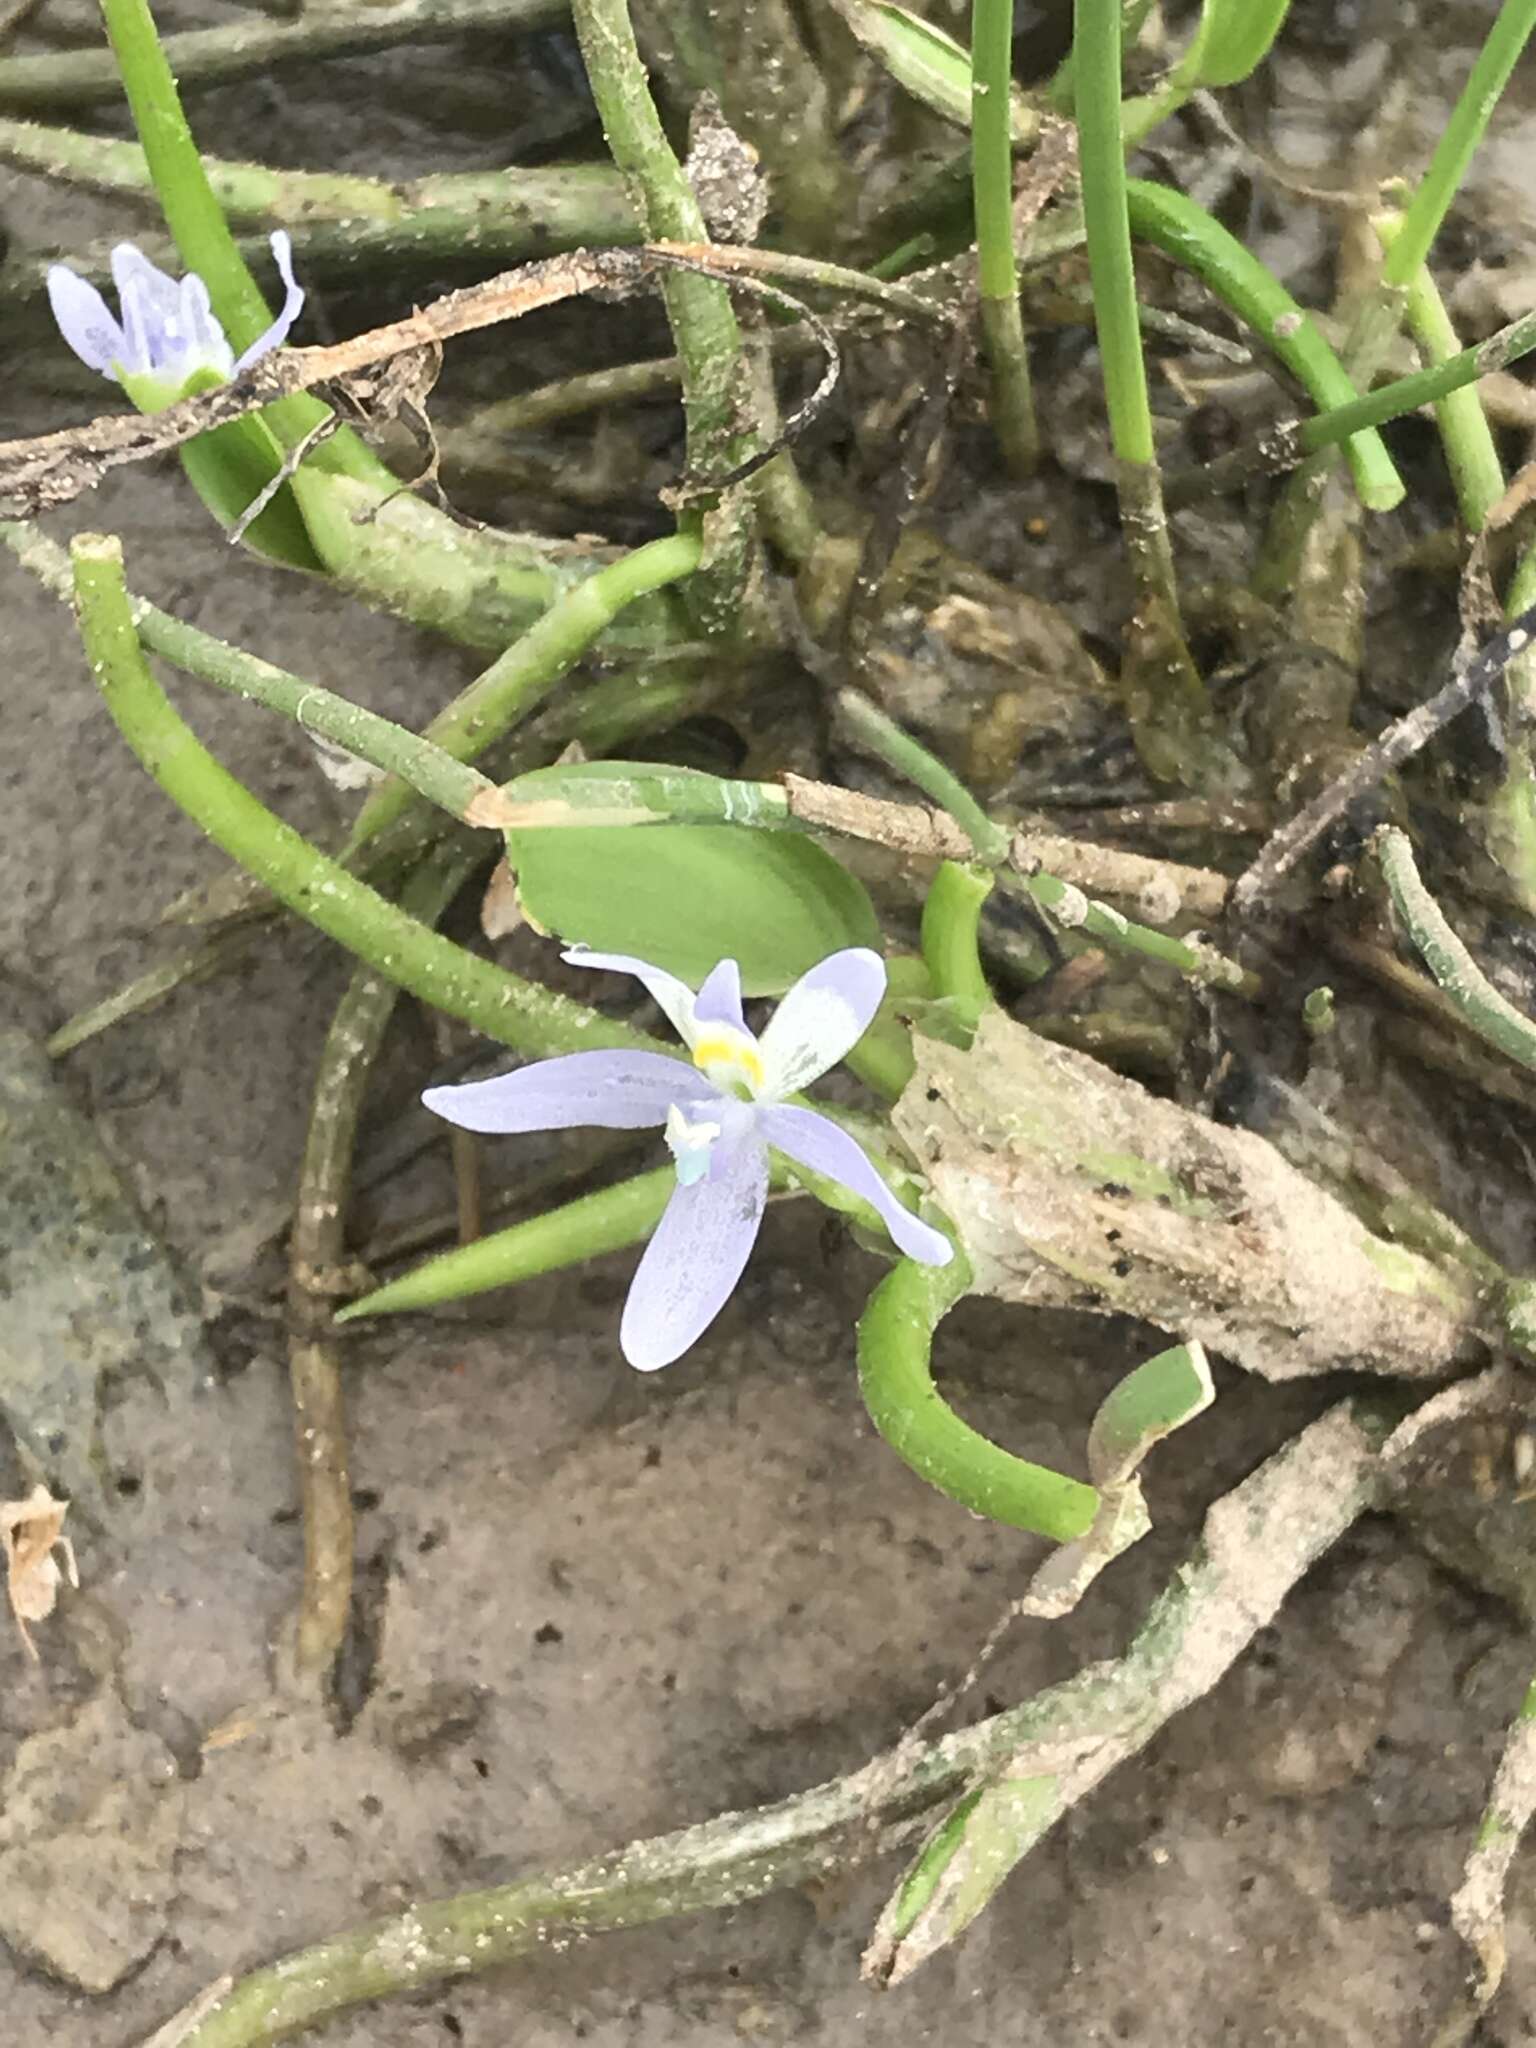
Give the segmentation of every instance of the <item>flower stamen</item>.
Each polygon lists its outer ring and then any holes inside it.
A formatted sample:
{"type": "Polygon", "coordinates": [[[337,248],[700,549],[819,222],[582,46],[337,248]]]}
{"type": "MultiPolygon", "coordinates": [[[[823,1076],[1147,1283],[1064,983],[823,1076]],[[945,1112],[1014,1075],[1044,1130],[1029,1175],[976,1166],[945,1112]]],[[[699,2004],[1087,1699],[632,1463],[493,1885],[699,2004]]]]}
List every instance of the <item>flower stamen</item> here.
{"type": "Polygon", "coordinates": [[[678,1183],[684,1187],[692,1186],[704,1178],[708,1170],[711,1152],[722,1131],[720,1122],[703,1119],[690,1122],[681,1107],[674,1103],[668,1110],[664,1134],[666,1143],[674,1158],[678,1183]]]}

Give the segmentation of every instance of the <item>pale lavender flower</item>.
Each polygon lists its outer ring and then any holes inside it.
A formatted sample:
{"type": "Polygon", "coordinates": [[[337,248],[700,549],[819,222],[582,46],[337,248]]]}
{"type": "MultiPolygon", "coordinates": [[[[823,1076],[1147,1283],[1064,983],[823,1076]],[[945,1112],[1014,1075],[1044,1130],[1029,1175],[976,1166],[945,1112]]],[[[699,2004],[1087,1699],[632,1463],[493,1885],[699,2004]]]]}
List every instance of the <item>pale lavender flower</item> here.
{"type": "Polygon", "coordinates": [[[280,230],[271,235],[271,247],[286,293],[281,313],[268,329],[237,359],[213,310],[205,283],[193,272],[178,280],[153,265],[132,243],[115,246],[110,259],[121,317],[115,318],[98,290],[64,265],[51,265],[46,278],[50,304],[63,338],[82,361],[112,380],[150,379],[174,397],[198,371],[210,371],[227,381],[284,341],[302,309],[306,295],[294,277],[289,234],[280,230]]]}
{"type": "Polygon", "coordinates": [[[705,1331],[731,1295],[757,1237],[768,1193],[770,1148],[864,1200],[879,1213],[899,1250],[924,1263],[943,1266],[954,1254],[949,1240],[899,1203],[856,1141],[823,1114],[782,1101],[842,1060],[868,1028],[885,990],[885,968],[877,953],[857,947],[832,954],[795,982],[758,1039],[744,1023],[738,963],[722,960],[696,994],[671,974],[635,958],[576,949],[562,955],[571,964],[632,974],[643,983],[689,1047],[694,1065],[643,1050],[583,1052],[551,1059],[491,1080],[428,1090],[422,1099],[434,1112],[469,1130],[501,1134],[589,1126],[625,1129],[661,1127],[676,1164],[677,1185],[635,1273],[620,1325],[622,1353],[639,1370],[654,1370],[675,1360],[705,1331]]]}

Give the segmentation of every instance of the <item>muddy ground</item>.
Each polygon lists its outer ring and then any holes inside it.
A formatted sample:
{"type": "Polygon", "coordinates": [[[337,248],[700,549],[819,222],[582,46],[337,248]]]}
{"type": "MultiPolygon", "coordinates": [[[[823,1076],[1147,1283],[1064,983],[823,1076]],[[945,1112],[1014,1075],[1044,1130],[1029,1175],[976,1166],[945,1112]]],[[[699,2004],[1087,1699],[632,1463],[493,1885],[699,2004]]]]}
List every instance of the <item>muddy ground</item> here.
{"type": "MultiPolygon", "coordinates": [[[[78,1901],[84,1975],[111,1933],[144,1957],[115,1992],[93,1997],[0,1948],[2,2033],[19,2047],[128,2048],[213,1979],[412,1901],[581,1860],[634,1836],[783,1795],[859,1763],[896,1737],[968,1661],[1042,1546],[969,1517],[899,1466],[864,1421],[851,1368],[851,1322],[877,1267],[799,1207],[774,1213],[735,1303],[693,1355],[655,1379],[631,1374],[614,1343],[629,1259],[616,1258],[440,1322],[387,1323],[355,1340],[349,1390],[362,1561],[378,1635],[349,1732],[287,1702],[272,1674],[302,1560],[272,1239],[293,1184],[316,1051],[345,972],[335,954],[291,935],[70,1057],[65,1076],[166,1241],[209,1292],[213,1362],[195,1399],[170,1406],[143,1380],[118,1385],[107,1418],[111,1506],[76,1526],[84,1590],[41,1633],[40,1667],[0,1630],[0,1773],[40,1731],[61,1731],[8,1786],[9,1810],[76,1833],[69,1866],[0,1854],[0,1913],[19,1919],[39,1875],[78,1901]]],[[[1529,1679],[1529,1642],[1508,1610],[1439,1570],[1385,1520],[1357,1528],[1226,1681],[1049,1840],[964,1943],[892,1995],[860,1986],[857,1958],[897,1863],[717,1915],[617,1937],[332,2023],[327,2045],[711,2048],[733,2041],[826,2048],[1120,2043],[1361,2048],[1420,2039],[1463,1967],[1445,1912],[1482,1805],[1503,1728],[1529,1679]]],[[[63,610],[4,559],[0,968],[31,1014],[55,1021],[164,953],[160,908],[223,863],[146,782],[98,704],[63,610]]],[[[227,552],[170,468],[116,481],[51,531],[96,524],[125,534],[135,586],[182,616],[414,723],[469,673],[465,656],[227,552]]],[[[1320,1388],[1263,1389],[1224,1373],[1217,1405],[1158,1459],[1150,1488],[1156,1530],[1066,1622],[1017,1629],[972,1702],[1011,1702],[1118,1648],[1197,1530],[1203,1506],[1323,1403],[1320,1388]]],[[[1101,1393],[1146,1350],[1145,1332],[967,1305],[944,1332],[945,1385],[983,1430],[1050,1462],[1068,1462],[1101,1393]]],[[[496,159],[483,134],[455,160],[411,112],[422,72],[359,66],[375,110],[338,125],[314,77],[202,99],[226,151],[405,171],[496,159]]],[[[334,825],[341,805],[294,729],[182,684],[177,697],[240,774],[302,827],[334,825]]],[[[68,243],[129,217],[0,172],[0,213],[33,246],[68,243]]],[[[1510,1985],[1483,2037],[1502,2045],[1536,2038],[1535,1879],[1516,1868],[1510,1985]]],[[[4,389],[2,432],[80,418],[99,389],[32,354],[4,389]]],[[[387,1135],[439,1055],[420,1012],[404,1007],[371,1105],[370,1129],[387,1135]]],[[[415,1165],[405,1207],[447,1188],[441,1153],[415,1165]]]]}

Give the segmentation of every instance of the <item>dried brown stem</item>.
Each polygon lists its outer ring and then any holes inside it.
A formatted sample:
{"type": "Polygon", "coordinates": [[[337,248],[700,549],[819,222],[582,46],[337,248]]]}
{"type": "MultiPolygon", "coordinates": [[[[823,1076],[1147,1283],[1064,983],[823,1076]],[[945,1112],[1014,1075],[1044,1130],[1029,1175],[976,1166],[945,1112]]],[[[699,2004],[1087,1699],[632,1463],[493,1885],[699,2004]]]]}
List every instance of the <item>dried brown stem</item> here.
{"type": "MultiPolygon", "coordinates": [[[[343,386],[376,364],[415,350],[433,350],[448,340],[594,290],[630,292],[660,274],[676,270],[741,273],[738,283],[783,297],[745,274],[769,266],[741,262],[742,252],[691,244],[655,244],[632,250],[574,251],[524,266],[447,295],[405,317],[328,347],[277,350],[230,383],[151,415],[108,414],[74,428],[0,444],[0,510],[28,515],[71,500],[96,486],[110,470],[172,450],[212,428],[279,400],[328,384],[343,386]]],[[[857,282],[858,273],[835,272],[840,280],[857,282]]],[[[869,287],[888,297],[893,287],[869,287]]]]}
{"type": "Polygon", "coordinates": [[[1432,740],[1443,727],[1486,693],[1511,660],[1530,644],[1536,629],[1536,608],[1531,608],[1485,644],[1438,692],[1395,722],[1322,792],[1272,835],[1248,869],[1231,885],[1231,909],[1240,916],[1251,912],[1260,899],[1273,891],[1319,839],[1345,816],[1353,805],[1432,740]]]}
{"type": "MultiPolygon", "coordinates": [[[[1090,893],[1137,902],[1151,921],[1165,922],[1180,913],[1213,921],[1224,909],[1230,882],[1220,871],[1172,862],[1028,828],[1012,837],[1007,865],[1026,877],[1044,870],[1090,893]]],[[[969,836],[948,812],[924,805],[896,803],[787,773],[782,780],[791,814],[805,824],[878,843],[906,857],[967,862],[975,857],[969,836]]]]}

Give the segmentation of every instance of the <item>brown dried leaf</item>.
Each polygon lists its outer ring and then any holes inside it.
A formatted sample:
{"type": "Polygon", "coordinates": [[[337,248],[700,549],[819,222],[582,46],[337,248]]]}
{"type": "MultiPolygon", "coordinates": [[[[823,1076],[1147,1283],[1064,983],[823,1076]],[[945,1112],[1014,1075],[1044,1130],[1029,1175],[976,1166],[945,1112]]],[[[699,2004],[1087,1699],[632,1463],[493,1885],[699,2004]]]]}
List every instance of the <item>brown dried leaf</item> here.
{"type": "Polygon", "coordinates": [[[493,942],[508,936],[523,926],[526,920],[517,896],[516,881],[504,857],[494,867],[487,882],[480,909],[480,922],[484,937],[493,942]]]}
{"type": "Polygon", "coordinates": [[[45,1485],[37,1484],[25,1501],[0,1503],[0,1540],[5,1552],[8,1597],[26,1650],[35,1662],[39,1655],[26,1623],[47,1618],[55,1609],[58,1588],[64,1575],[53,1555],[54,1548],[62,1550],[71,1587],[79,1587],[79,1575],[72,1543],[61,1531],[70,1502],[53,1498],[45,1485]]]}

